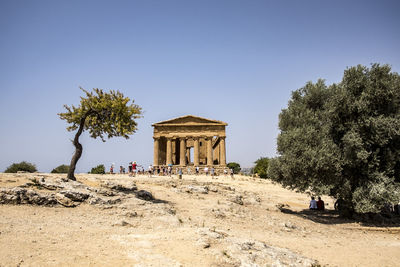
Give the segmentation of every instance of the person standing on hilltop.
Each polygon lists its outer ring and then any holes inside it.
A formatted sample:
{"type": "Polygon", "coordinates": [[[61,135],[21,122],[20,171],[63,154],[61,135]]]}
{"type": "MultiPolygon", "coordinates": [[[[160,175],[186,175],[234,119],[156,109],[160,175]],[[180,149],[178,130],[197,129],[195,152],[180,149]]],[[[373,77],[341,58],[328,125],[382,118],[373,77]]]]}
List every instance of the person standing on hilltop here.
{"type": "Polygon", "coordinates": [[[171,166],[168,166],[167,170],[167,174],[170,178],[171,176],[172,170],[171,166]]]}
{"type": "Polygon", "coordinates": [[[178,179],[182,179],[183,171],[182,173],[182,168],[179,168],[177,172],[178,178],[178,179]]]}
{"type": "Polygon", "coordinates": [[[137,170],[137,164],[135,160],[132,164],[132,174],[135,178],[137,170]]]}
{"type": "Polygon", "coordinates": [[[129,174],[133,173],[132,172],[132,162],[129,162],[128,164],[129,174]]]}
{"type": "Polygon", "coordinates": [[[111,165],[110,170],[110,174],[113,174],[113,165],[111,165]]]}

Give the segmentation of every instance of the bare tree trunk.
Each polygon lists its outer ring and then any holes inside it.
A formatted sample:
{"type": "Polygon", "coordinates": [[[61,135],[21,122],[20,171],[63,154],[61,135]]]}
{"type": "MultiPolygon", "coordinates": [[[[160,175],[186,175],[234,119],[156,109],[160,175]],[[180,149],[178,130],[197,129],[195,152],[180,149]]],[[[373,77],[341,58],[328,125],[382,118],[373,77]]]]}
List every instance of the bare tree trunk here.
{"type": "Polygon", "coordinates": [[[88,113],[83,117],[81,118],[80,125],[78,130],[73,141],[73,143],[76,149],[74,154],[71,160],[67,177],[68,179],[76,181],[76,179],[74,175],[75,170],[77,161],[79,160],[82,154],[83,149],[81,144],[79,142],[79,138],[83,131],[84,126],[86,118],[88,114],[88,113]]]}

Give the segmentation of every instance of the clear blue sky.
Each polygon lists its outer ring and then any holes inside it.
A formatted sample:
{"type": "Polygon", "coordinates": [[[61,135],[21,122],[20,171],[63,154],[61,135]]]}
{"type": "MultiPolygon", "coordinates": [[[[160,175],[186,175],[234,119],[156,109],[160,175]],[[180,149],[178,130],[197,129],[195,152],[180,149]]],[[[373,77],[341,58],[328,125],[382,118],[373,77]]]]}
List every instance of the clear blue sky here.
{"type": "Polygon", "coordinates": [[[39,171],[47,172],[61,164],[69,164],[74,149],[70,141],[74,133],[66,131],[66,122],[60,120],[56,113],[63,112],[63,104],[78,104],[81,93],[78,87],[90,88],[117,89],[136,101],[145,110],[144,117],[139,120],[139,131],[128,140],[116,138],[103,142],[91,139],[84,133],[81,139],[84,147],[83,155],[77,166],[77,172],[87,172],[93,166],[103,163],[108,167],[112,163],[127,165],[129,161],[135,160],[146,166],[153,161],[152,123],[188,114],[195,115],[227,122],[227,160],[238,162],[244,167],[250,167],[258,157],[275,155],[278,119],[281,109],[286,107],[292,91],[304,86],[305,82],[325,78],[328,84],[340,81],[345,68],[359,64],[369,65],[374,62],[390,64],[395,72],[400,72],[400,1],[255,1],[217,1],[167,1],[44,1],[0,0],[0,172],[12,163],[24,160],[37,164],[39,171]]]}

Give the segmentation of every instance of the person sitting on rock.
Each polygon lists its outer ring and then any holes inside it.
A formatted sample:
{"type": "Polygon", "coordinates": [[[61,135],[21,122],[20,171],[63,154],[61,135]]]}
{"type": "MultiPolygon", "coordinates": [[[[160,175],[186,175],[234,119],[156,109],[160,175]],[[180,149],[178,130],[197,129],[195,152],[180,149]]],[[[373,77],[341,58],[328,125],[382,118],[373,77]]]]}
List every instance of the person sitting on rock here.
{"type": "Polygon", "coordinates": [[[325,208],[324,201],[320,198],[322,197],[318,197],[317,206],[317,210],[322,210],[322,212],[325,208]]]}
{"type": "Polygon", "coordinates": [[[310,210],[317,210],[317,203],[314,196],[312,196],[311,199],[309,207],[310,210]]]}

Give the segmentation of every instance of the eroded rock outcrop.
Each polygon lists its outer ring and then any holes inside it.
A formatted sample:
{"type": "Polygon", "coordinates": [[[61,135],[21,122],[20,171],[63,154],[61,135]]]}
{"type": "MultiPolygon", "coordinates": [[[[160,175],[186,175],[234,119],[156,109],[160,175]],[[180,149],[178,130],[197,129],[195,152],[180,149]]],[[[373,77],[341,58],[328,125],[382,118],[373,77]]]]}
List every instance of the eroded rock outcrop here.
{"type": "Polygon", "coordinates": [[[82,203],[87,203],[92,205],[107,206],[115,205],[122,202],[124,198],[129,197],[126,195],[132,193],[136,197],[143,200],[150,201],[154,200],[153,196],[150,192],[143,190],[138,191],[136,184],[131,182],[125,183],[120,183],[113,181],[107,181],[101,184],[101,187],[90,187],[78,181],[72,181],[62,178],[49,177],[43,176],[37,176],[30,179],[30,181],[20,186],[0,189],[0,204],[12,204],[16,205],[25,204],[48,206],[61,205],[67,207],[74,207],[82,203]]]}
{"type": "Polygon", "coordinates": [[[54,195],[55,194],[41,193],[33,190],[20,187],[15,187],[8,189],[0,189],[0,204],[30,204],[37,205],[52,206],[57,204],[58,202],[54,195]]]}

